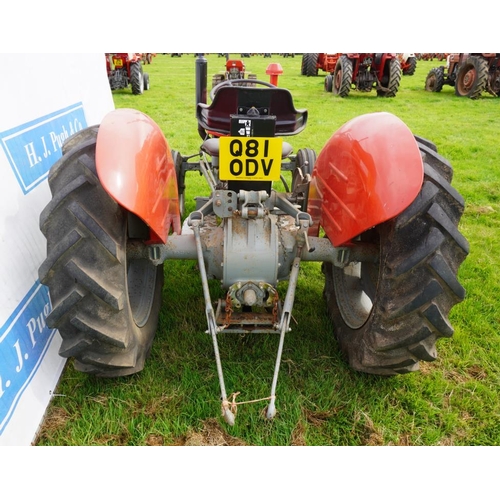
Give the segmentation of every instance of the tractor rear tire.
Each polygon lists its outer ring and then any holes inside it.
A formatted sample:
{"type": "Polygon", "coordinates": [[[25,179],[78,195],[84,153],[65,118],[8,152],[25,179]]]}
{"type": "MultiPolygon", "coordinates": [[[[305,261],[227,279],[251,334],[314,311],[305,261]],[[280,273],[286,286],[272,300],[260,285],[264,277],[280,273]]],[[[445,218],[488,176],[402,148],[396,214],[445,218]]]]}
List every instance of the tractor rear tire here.
{"type": "Polygon", "coordinates": [[[350,91],[351,86],[352,82],[353,68],[352,62],[347,56],[341,55],[338,60],[335,67],[333,81],[333,87],[332,91],[334,95],[337,95],[341,97],[347,97],[350,91]]]}
{"type": "Polygon", "coordinates": [[[488,64],[486,60],[481,57],[475,56],[470,56],[459,66],[455,84],[455,94],[460,97],[468,97],[471,99],[477,99],[486,89],[488,78],[488,64]]]}
{"type": "Polygon", "coordinates": [[[430,70],[426,78],[425,85],[425,90],[432,92],[439,92],[442,90],[444,83],[444,67],[440,66],[430,70]]]}
{"type": "Polygon", "coordinates": [[[390,98],[395,97],[397,93],[399,88],[402,75],[401,65],[398,59],[394,59],[387,60],[384,70],[384,75],[382,79],[381,84],[388,90],[377,90],[377,96],[390,98]]]}
{"type": "Polygon", "coordinates": [[[457,228],[464,209],[464,200],[441,173],[447,173],[449,166],[444,164],[434,148],[427,147],[424,141],[417,141],[424,161],[424,180],[420,193],[411,205],[398,216],[367,231],[358,237],[357,241],[374,244],[379,248],[377,263],[352,263],[343,269],[326,262],[322,267],[325,277],[324,294],[336,338],[351,367],[358,371],[383,375],[393,375],[418,370],[420,361],[432,361],[436,359],[436,342],[439,337],[451,337],[453,329],[448,319],[450,309],[465,298],[465,291],[457,279],[458,268],[469,252],[469,244],[457,228]]]}
{"type": "Polygon", "coordinates": [[[225,80],[225,75],[221,73],[213,75],[212,80],[212,88],[213,88],[217,85],[225,80]]]}
{"type": "Polygon", "coordinates": [[[488,91],[497,97],[500,97],[500,68],[497,67],[496,71],[490,73],[489,78],[489,83],[488,87],[489,87],[488,91]]]}
{"type": "Polygon", "coordinates": [[[48,286],[53,310],[46,319],[50,328],[57,328],[62,338],[59,354],[64,357],[73,358],[76,370],[104,377],[114,377],[128,375],[142,370],[156,332],[160,308],[163,282],[163,265],[156,267],[148,260],[128,255],[129,225],[137,232],[138,224],[148,238],[149,232],[143,222],[121,207],[109,196],[100,183],[96,171],[95,158],[96,138],[91,135],[86,141],[85,134],[81,134],[80,139],[50,170],[48,181],[53,198],[42,212],[40,218],[40,228],[47,241],[47,257],[38,270],[40,281],[48,286]]]}
{"type": "Polygon", "coordinates": [[[257,75],[253,73],[249,73],[247,77],[248,83],[245,84],[245,86],[250,87],[256,87],[256,84],[251,81],[253,80],[257,80],[257,75]]]}
{"type": "Polygon", "coordinates": [[[317,64],[319,56],[319,53],[304,53],[302,59],[301,70],[301,74],[305,76],[318,76],[318,71],[317,64]]]}
{"type": "Polygon", "coordinates": [[[332,74],[328,74],[325,78],[324,84],[324,88],[326,92],[332,92],[333,90],[333,76],[332,74]]]}
{"type": "Polygon", "coordinates": [[[403,75],[407,76],[411,76],[415,73],[417,65],[417,61],[416,57],[409,57],[407,60],[407,66],[405,70],[403,71],[403,75]]]}
{"type": "Polygon", "coordinates": [[[302,148],[297,151],[296,160],[296,167],[293,171],[292,176],[292,196],[297,197],[297,203],[302,211],[307,212],[308,197],[309,189],[298,189],[301,183],[306,177],[308,173],[311,178],[317,157],[315,150],[308,148],[302,148]]]}
{"type": "Polygon", "coordinates": [[[177,182],[179,205],[180,216],[183,217],[185,212],[185,172],[182,171],[183,158],[181,154],[176,150],[172,150],[171,155],[172,153],[173,163],[174,163],[177,182]]]}
{"type": "Polygon", "coordinates": [[[142,64],[138,63],[131,63],[130,68],[130,81],[132,89],[132,93],[135,95],[143,94],[144,90],[144,84],[142,64]]]}
{"type": "Polygon", "coordinates": [[[95,125],[83,129],[75,133],[67,139],[64,142],[61,149],[62,155],[64,155],[79,144],[86,141],[91,140],[95,141],[99,130],[99,125],[95,125]]]}

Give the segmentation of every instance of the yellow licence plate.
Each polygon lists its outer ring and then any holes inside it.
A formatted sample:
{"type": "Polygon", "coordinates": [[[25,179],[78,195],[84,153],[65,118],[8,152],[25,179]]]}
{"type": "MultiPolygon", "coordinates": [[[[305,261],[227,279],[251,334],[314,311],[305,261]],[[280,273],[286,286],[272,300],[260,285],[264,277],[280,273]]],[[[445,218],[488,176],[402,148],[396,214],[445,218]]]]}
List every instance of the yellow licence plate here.
{"type": "Polygon", "coordinates": [[[123,62],[122,59],[113,59],[113,63],[115,66],[116,67],[121,67],[123,66],[123,62]]]}
{"type": "Polygon", "coordinates": [[[258,181],[263,180],[270,181],[279,180],[281,171],[282,137],[245,137],[225,136],[219,138],[219,178],[224,181],[233,180],[253,180],[258,181]]]}

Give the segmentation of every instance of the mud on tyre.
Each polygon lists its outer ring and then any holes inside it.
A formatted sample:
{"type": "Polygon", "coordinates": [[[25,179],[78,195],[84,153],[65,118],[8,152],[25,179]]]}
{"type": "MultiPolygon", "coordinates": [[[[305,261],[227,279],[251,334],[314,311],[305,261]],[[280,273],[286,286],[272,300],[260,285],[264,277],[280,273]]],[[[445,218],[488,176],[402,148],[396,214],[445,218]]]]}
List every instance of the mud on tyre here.
{"type": "Polygon", "coordinates": [[[444,75],[444,67],[440,66],[430,70],[426,78],[425,85],[425,90],[432,92],[440,92],[443,87],[445,78],[444,75]]]}
{"type": "Polygon", "coordinates": [[[457,278],[458,268],[469,252],[469,244],[457,228],[464,209],[464,200],[450,184],[452,174],[451,167],[428,142],[417,138],[424,164],[424,180],[420,193],[411,205],[400,215],[362,234],[357,240],[376,245],[379,250],[378,261],[373,263],[353,263],[342,269],[325,262],[322,268],[325,275],[324,295],[338,342],[351,367],[358,371],[386,375],[410,372],[419,369],[419,360],[432,361],[436,359],[436,342],[439,337],[451,337],[453,329],[448,320],[449,310],[466,296],[457,278]]]}
{"type": "Polygon", "coordinates": [[[400,84],[402,74],[400,61],[396,59],[390,59],[386,64],[384,68],[384,75],[382,78],[381,83],[384,89],[377,89],[377,96],[382,97],[395,97],[398,91],[400,84]]]}
{"type": "Polygon", "coordinates": [[[96,174],[95,155],[97,126],[87,132],[83,131],[71,142],[71,147],[51,169],[48,178],[52,199],[42,212],[40,218],[40,228],[47,240],[47,256],[39,269],[40,281],[49,287],[52,309],[47,319],[48,326],[59,329],[62,339],[59,355],[75,359],[75,368],[80,371],[107,377],[127,375],[140,371],[149,352],[157,327],[163,281],[163,265],[156,267],[148,260],[127,255],[127,243],[133,239],[148,239],[148,230],[142,222],[117,204],[103,189],[96,174]]]}
{"type": "Polygon", "coordinates": [[[476,99],[480,97],[481,93],[486,90],[488,79],[488,64],[486,60],[477,56],[470,56],[459,66],[455,84],[455,94],[460,97],[468,97],[472,99],[476,99]]]}

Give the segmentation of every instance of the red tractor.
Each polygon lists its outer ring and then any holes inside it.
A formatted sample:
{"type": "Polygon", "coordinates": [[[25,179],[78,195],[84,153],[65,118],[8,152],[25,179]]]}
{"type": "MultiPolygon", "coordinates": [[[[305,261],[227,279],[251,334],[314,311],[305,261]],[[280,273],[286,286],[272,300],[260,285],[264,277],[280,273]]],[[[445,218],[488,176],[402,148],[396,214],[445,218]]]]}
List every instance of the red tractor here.
{"type": "Polygon", "coordinates": [[[448,55],[449,54],[443,53],[417,53],[416,56],[419,60],[431,61],[436,58],[439,62],[445,60],[448,55]]]}
{"type": "Polygon", "coordinates": [[[247,73],[245,66],[242,60],[236,59],[228,59],[226,62],[225,71],[223,72],[214,74],[212,80],[212,87],[214,87],[220,83],[227,80],[244,80],[240,85],[248,86],[253,84],[247,80],[256,80],[256,75],[252,73],[247,73]]]}
{"type": "MultiPolygon", "coordinates": [[[[178,258],[197,263],[207,323],[199,332],[208,331],[212,340],[224,420],[234,425],[237,393],[227,391],[218,341],[219,335],[278,334],[279,340],[265,416],[271,420],[276,414],[276,387],[285,338],[293,326],[292,313],[302,262],[322,263],[326,304],[339,345],[352,369],[374,374],[393,375],[417,371],[420,361],[436,360],[436,340],[454,333],[448,317],[451,308],[464,299],[465,291],[457,279],[458,268],[469,252],[469,245],[458,229],[465,201],[451,185],[452,168],[431,142],[415,136],[399,118],[385,111],[358,116],[335,130],[318,155],[311,147],[294,150],[288,141],[307,127],[308,110],[295,108],[290,90],[256,79],[254,87],[243,87],[244,79],[222,81],[211,91],[211,102],[207,104],[206,59],[197,58],[196,118],[203,137],[198,150],[185,155],[171,149],[161,129],[152,118],[135,109],[113,109],[99,124],[76,133],[63,146],[63,157],[52,166],[48,178],[52,199],[40,215],[40,228],[47,241],[47,256],[39,269],[40,281],[49,288],[52,308],[46,323],[63,337],[59,355],[74,359],[76,370],[104,377],[128,376],[143,369],[158,327],[165,263],[178,258]],[[182,222],[185,178],[188,171],[202,172],[209,188],[182,222]],[[291,186],[276,190],[284,171],[291,172],[291,186]],[[221,286],[222,298],[213,301],[211,284],[221,286]],[[278,292],[278,283],[289,282],[286,290],[278,292]]],[[[306,300],[322,300],[309,295],[306,300]]]]}
{"type": "Polygon", "coordinates": [[[319,69],[328,73],[333,73],[340,54],[312,53],[306,53],[302,55],[301,71],[301,75],[310,76],[317,76],[319,69]]]}
{"type": "Polygon", "coordinates": [[[417,56],[413,53],[398,53],[397,56],[401,66],[403,76],[411,76],[415,73],[417,65],[417,56]]]}
{"type": "Polygon", "coordinates": [[[375,87],[378,97],[395,97],[399,87],[402,75],[401,66],[396,54],[392,53],[376,53],[372,54],[354,53],[349,53],[345,54],[341,54],[336,63],[333,74],[327,75],[325,82],[325,89],[341,97],[347,97],[351,89],[367,92],[369,92],[375,87]]]}
{"type": "Polygon", "coordinates": [[[142,53],[105,53],[106,62],[106,66],[109,83],[112,90],[127,88],[130,84],[133,95],[143,94],[144,90],[149,90],[150,86],[148,73],[143,72],[142,63],[142,53]]]}
{"type": "Polygon", "coordinates": [[[500,54],[496,53],[453,53],[448,55],[446,67],[442,66],[431,69],[426,78],[425,86],[425,90],[432,92],[441,92],[443,85],[449,85],[454,87],[457,96],[475,99],[479,98],[483,92],[487,91],[494,96],[500,96],[500,54]]]}

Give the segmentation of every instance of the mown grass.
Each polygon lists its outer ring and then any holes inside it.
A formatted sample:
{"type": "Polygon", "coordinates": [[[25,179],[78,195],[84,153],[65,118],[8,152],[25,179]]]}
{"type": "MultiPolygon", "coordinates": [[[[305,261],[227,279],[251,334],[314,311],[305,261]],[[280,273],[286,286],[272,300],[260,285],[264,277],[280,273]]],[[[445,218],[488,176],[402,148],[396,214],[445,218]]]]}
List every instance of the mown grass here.
{"type": "MultiPolygon", "coordinates": [[[[375,93],[352,92],[343,100],[323,91],[323,75],[308,78],[300,75],[301,57],[285,58],[275,54],[270,60],[257,55],[245,60],[248,69],[265,81],[268,62],[279,62],[285,70],[278,83],[292,91],[296,107],[309,109],[309,123],[304,133],[289,139],[295,150],[308,146],[319,152],[332,133],[347,120],[364,113],[387,111],[399,116],[415,134],[432,140],[454,167],[453,185],[466,199],[466,209],[459,228],[471,245],[470,254],[458,272],[468,297],[451,311],[450,320],[456,332],[452,338],[439,341],[437,362],[421,364],[420,372],[388,378],[357,373],[350,370],[337,349],[322,297],[323,279],[318,264],[306,263],[301,268],[291,333],[287,336],[278,386],[277,417],[271,423],[263,418],[264,402],[239,406],[235,427],[227,427],[219,416],[219,388],[211,340],[207,334],[200,278],[195,261],[166,262],[163,309],[151,356],[142,372],[127,378],[109,380],[89,377],[75,371],[68,362],[39,437],[37,445],[182,445],[186,444],[233,445],[500,445],[500,319],[498,270],[500,250],[500,100],[487,94],[477,101],[456,97],[452,87],[444,87],[441,93],[424,92],[424,79],[429,70],[440,63],[419,61],[415,75],[403,77],[396,99],[377,98],[375,93]]],[[[133,96],[129,88],[113,92],[116,108],[134,107],[148,114],[160,125],[170,145],[184,155],[197,153],[200,143],[195,116],[195,57],[185,53],[180,59],[160,54],[144,70],[150,73],[151,89],[140,96],[133,96]]],[[[219,338],[228,392],[241,391],[238,401],[268,396],[277,346],[277,336],[221,337],[219,338]]],[[[187,176],[187,211],[194,209],[193,198],[207,192],[203,179],[194,172],[187,176]]],[[[224,59],[210,53],[208,60],[209,89],[211,75],[224,67],[224,59]]],[[[213,298],[220,296],[218,283],[211,283],[213,298]]]]}

